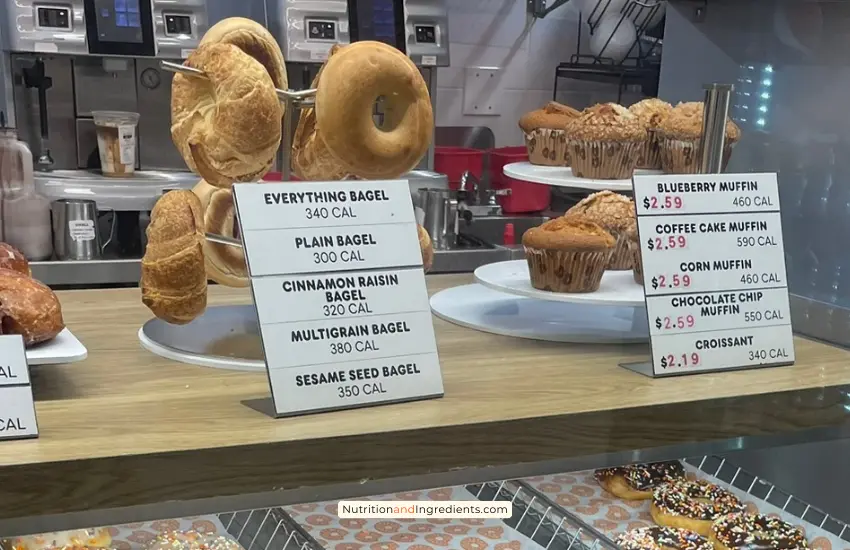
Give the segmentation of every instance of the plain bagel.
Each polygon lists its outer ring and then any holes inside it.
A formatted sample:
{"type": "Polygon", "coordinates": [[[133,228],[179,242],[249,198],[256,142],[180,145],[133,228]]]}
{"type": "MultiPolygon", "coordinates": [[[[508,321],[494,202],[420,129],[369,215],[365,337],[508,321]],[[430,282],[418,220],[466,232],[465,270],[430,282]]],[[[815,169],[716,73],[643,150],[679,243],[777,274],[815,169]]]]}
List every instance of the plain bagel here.
{"type": "Polygon", "coordinates": [[[288,79],[283,55],[277,42],[270,32],[260,24],[250,19],[239,17],[230,17],[222,20],[209,29],[201,39],[199,46],[215,43],[223,43],[235,45],[263,65],[277,88],[287,90],[288,86],[288,79]]]}
{"type": "Polygon", "coordinates": [[[365,179],[387,179],[399,177],[415,167],[428,150],[433,132],[433,114],[428,88],[419,70],[408,57],[395,48],[379,42],[364,41],[333,49],[314,84],[317,90],[314,108],[302,113],[296,135],[293,156],[293,167],[301,179],[339,179],[343,176],[354,176],[365,179]],[[383,96],[384,123],[380,129],[376,126],[373,117],[375,101],[383,96]]]}
{"type": "MultiPolygon", "coordinates": [[[[203,214],[204,232],[239,239],[238,226],[231,189],[224,189],[213,186],[202,180],[194,187],[193,192],[200,200],[203,214]]],[[[248,270],[243,250],[236,247],[214,243],[205,239],[204,244],[205,265],[207,277],[219,284],[232,287],[245,287],[249,285],[248,270]]]]}
{"type": "Polygon", "coordinates": [[[234,44],[209,43],[197,48],[186,61],[185,65],[205,71],[208,79],[175,74],[172,85],[171,116],[171,132],[173,141],[190,169],[216,187],[228,187],[235,181],[256,181],[267,173],[272,165],[281,140],[281,121],[283,110],[277,96],[274,83],[263,65],[234,44]]]}

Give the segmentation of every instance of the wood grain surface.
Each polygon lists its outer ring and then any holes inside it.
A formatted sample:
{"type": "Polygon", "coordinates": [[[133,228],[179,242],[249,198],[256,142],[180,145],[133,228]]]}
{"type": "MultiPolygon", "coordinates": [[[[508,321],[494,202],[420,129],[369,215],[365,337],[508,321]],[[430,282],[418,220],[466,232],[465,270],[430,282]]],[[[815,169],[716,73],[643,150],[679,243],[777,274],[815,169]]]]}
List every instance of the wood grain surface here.
{"type": "MultiPolygon", "coordinates": [[[[434,319],[446,389],[442,399],[275,420],[246,406],[243,402],[270,396],[266,375],[188,366],[159,358],[141,348],[136,332],[151,315],[140,303],[138,289],[60,292],[68,326],[90,350],[88,360],[77,364],[35,367],[34,385],[41,438],[0,443],[0,519],[239,494],[449,471],[453,469],[531,462],[749,436],[767,436],[818,428],[844,428],[847,422],[846,397],[839,387],[850,383],[850,352],[798,338],[796,366],[653,380],[618,367],[621,361],[646,359],[647,346],[601,346],[546,343],[496,336],[465,329],[434,319]]],[[[249,291],[211,286],[210,305],[249,303],[249,291]]],[[[430,291],[468,283],[469,275],[428,276],[430,291]]]]}

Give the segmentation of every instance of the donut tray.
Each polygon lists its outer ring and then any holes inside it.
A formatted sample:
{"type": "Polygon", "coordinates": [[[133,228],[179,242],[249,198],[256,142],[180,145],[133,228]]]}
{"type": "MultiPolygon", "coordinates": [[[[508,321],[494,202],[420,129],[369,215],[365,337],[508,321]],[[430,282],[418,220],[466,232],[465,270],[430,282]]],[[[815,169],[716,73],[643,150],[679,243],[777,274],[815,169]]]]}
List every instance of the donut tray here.
{"type": "MultiPolygon", "coordinates": [[[[438,540],[445,547],[472,550],[616,550],[613,538],[627,529],[650,524],[647,501],[627,503],[604,493],[593,478],[593,470],[552,475],[375,497],[380,499],[401,498],[405,500],[454,498],[463,500],[512,501],[514,515],[505,521],[487,520],[485,525],[468,520],[457,525],[468,525],[473,529],[503,527],[504,537],[494,541],[483,537],[472,543],[461,538],[451,541],[438,540]]],[[[318,503],[223,514],[217,516],[227,531],[247,550],[398,550],[436,548],[441,546],[417,539],[413,546],[388,540],[357,542],[356,534],[367,531],[373,522],[358,531],[352,529],[345,533],[331,525],[335,503],[318,503]],[[339,531],[339,541],[322,538],[318,525],[339,531]]],[[[745,502],[749,510],[776,516],[803,528],[813,550],[850,550],[850,531],[847,524],[806,503],[772,484],[751,474],[722,458],[707,456],[684,461],[689,477],[698,477],[723,486],[732,491],[745,502]]],[[[416,520],[417,525],[431,524],[437,526],[446,520],[423,520],[416,520]]]]}

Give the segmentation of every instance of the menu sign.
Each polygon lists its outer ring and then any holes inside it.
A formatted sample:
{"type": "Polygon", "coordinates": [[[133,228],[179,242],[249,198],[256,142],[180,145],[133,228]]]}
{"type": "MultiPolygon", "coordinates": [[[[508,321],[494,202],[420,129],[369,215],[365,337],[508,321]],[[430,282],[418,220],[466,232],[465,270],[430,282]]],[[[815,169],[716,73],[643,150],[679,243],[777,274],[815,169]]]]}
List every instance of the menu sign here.
{"type": "Polygon", "coordinates": [[[411,197],[406,180],[385,181],[236,184],[233,188],[276,414],[283,416],[443,396],[443,386],[411,197]]]}
{"type": "Polygon", "coordinates": [[[690,175],[634,176],[634,186],[652,355],[652,376],[663,376],[707,371],[793,364],[795,359],[785,265],[777,181],[775,174],[700,174],[690,175]]]}
{"type": "Polygon", "coordinates": [[[0,337],[0,440],[32,438],[38,437],[38,430],[34,402],[26,358],[23,338],[18,335],[5,335],[0,337]]]}

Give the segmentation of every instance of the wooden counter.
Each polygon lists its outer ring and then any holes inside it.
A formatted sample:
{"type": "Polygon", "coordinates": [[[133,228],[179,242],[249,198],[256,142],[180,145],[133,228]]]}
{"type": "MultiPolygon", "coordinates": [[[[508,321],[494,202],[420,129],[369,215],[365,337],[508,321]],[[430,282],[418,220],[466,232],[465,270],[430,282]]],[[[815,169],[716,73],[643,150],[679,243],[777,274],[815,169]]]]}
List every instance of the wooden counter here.
{"type": "MultiPolygon", "coordinates": [[[[528,341],[485,334],[435,320],[445,384],[444,399],[274,420],[242,404],[269,395],[267,376],[188,366],[159,358],[140,348],[136,332],[151,315],[140,303],[138,289],[64,292],[60,294],[68,325],[88,348],[90,357],[82,363],[34,368],[34,384],[41,437],[35,440],[0,443],[0,519],[255,493],[522,463],[538,463],[537,473],[558,467],[554,460],[742,437],[805,433],[815,429],[845,430],[848,425],[845,394],[836,387],[850,383],[850,353],[800,338],[797,342],[797,366],[653,380],[618,367],[619,361],[646,358],[646,346],[581,346],[528,341]]],[[[210,292],[210,305],[249,302],[248,292],[214,286],[210,292]]],[[[470,276],[429,276],[431,291],[468,282],[470,276]]]]}

